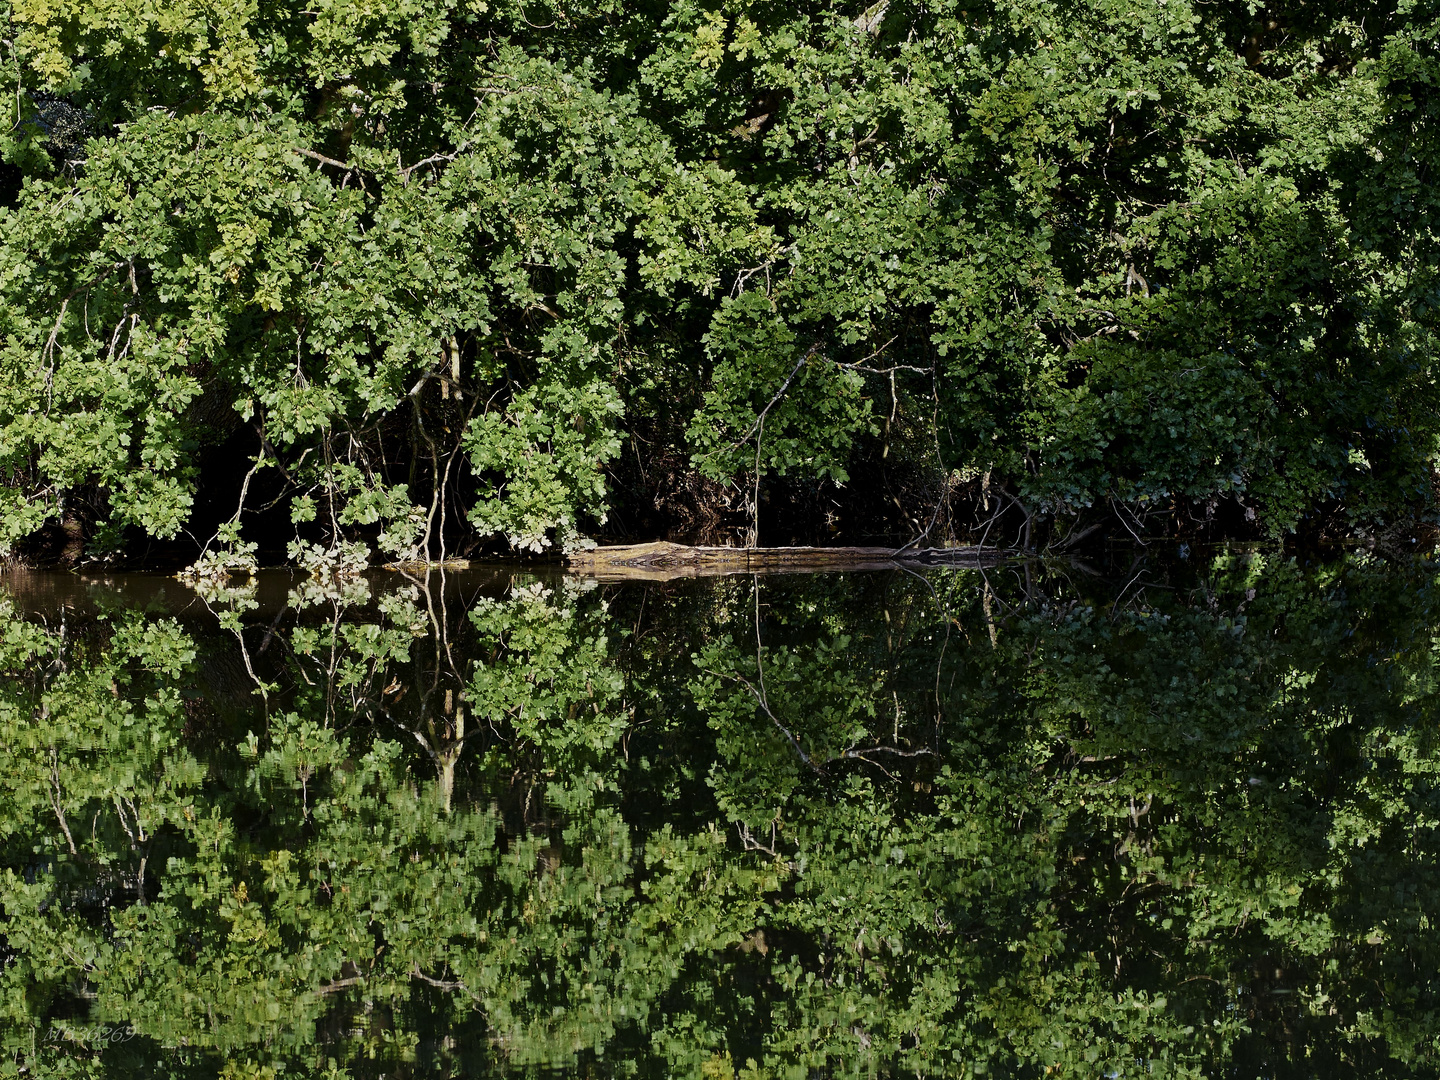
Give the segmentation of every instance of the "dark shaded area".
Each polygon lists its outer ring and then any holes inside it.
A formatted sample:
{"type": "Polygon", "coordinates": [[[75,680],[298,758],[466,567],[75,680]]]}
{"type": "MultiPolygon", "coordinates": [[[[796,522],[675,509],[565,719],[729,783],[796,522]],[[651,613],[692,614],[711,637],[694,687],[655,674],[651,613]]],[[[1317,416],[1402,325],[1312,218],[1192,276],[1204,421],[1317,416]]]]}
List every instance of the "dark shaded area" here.
{"type": "Polygon", "coordinates": [[[8,207],[13,206],[18,202],[23,187],[24,173],[22,169],[9,163],[0,162],[0,206],[8,207]]]}

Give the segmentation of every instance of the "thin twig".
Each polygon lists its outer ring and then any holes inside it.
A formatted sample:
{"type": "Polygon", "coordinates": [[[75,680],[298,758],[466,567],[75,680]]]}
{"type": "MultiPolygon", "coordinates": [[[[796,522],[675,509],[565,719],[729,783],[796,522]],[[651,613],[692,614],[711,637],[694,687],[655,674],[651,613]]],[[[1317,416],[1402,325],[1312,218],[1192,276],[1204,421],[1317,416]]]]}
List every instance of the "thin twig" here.
{"type": "Polygon", "coordinates": [[[818,350],[820,344],[817,340],[796,363],[778,391],[760,413],[749,431],[742,437],[726,448],[727,452],[738,448],[743,445],[762,428],[766,415],[781,399],[788,389],[795,376],[804,364],[813,357],[818,350]]]}
{"type": "Polygon", "coordinates": [[[51,775],[52,785],[52,792],[51,797],[52,805],[66,839],[69,851],[72,856],[78,853],[64,813],[62,802],[62,791],[60,783],[58,761],[58,750],[52,747],[50,752],[52,765],[51,775]]]}

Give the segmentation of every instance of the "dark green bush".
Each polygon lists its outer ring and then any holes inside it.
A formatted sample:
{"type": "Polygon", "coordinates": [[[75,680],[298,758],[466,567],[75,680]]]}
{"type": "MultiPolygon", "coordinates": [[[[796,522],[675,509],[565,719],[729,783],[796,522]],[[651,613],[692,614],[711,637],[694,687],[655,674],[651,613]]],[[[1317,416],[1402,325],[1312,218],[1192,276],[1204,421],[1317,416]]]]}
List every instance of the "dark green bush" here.
{"type": "Polygon", "coordinates": [[[133,526],[160,538],[185,529],[196,497],[197,450],[248,424],[255,458],[332,550],[361,538],[395,557],[433,557],[457,520],[529,550],[576,543],[613,505],[606,470],[640,427],[666,445],[634,443],[638,455],[680,452],[700,475],[752,485],[756,473],[846,481],[858,447],[880,432],[906,432],[938,478],[989,475],[1037,510],[1066,514],[1115,500],[1136,509],[1239,498],[1277,533],[1324,505],[1362,520],[1389,519],[1426,502],[1438,426],[1434,381],[1437,19],[1426,5],[1191,3],[883,0],[868,7],[801,2],[361,3],[114,6],[94,0],[27,0],[6,5],[13,46],[2,65],[14,112],[0,144],[24,191],[0,216],[0,542],[12,546],[86,498],[103,545],[133,526]]]}

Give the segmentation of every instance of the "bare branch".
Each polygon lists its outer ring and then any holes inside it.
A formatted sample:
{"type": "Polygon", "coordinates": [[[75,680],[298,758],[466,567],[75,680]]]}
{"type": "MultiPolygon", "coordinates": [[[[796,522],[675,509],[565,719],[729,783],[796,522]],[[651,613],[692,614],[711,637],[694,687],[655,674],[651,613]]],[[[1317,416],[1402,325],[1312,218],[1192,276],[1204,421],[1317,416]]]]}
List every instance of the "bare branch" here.
{"type": "Polygon", "coordinates": [[[469,148],[470,142],[467,141],[448,154],[443,153],[430,156],[407,167],[403,167],[398,171],[403,185],[407,184],[412,173],[416,170],[428,165],[452,162],[469,148]]]}
{"type": "Polygon", "coordinates": [[[777,392],[760,413],[749,431],[744,436],[727,447],[727,451],[736,449],[743,445],[762,428],[765,419],[768,413],[784,396],[795,376],[804,364],[814,356],[818,350],[820,344],[817,340],[797,361],[777,392]]]}
{"type": "Polygon", "coordinates": [[[446,990],[468,990],[464,982],[457,980],[453,981],[439,980],[424,974],[420,969],[417,961],[410,972],[411,976],[439,989],[446,990]]]}
{"type": "Polygon", "coordinates": [[[294,152],[323,164],[341,169],[347,172],[358,171],[359,167],[327,156],[306,148],[293,147],[294,152]]]}

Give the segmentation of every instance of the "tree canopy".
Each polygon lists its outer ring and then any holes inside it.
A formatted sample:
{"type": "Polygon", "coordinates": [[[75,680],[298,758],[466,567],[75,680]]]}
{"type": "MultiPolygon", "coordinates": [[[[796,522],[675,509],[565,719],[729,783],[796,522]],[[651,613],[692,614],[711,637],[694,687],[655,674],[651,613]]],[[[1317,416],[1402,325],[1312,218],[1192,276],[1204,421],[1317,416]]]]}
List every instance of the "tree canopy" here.
{"type": "MultiPolygon", "coordinates": [[[[913,531],[955,493],[1003,491],[1033,514],[1235,512],[1276,534],[1323,510],[1372,526],[1428,504],[1440,411],[1435,388],[1438,17],[1431,4],[882,0],[870,5],[785,0],[286,2],[119,4],[104,0],[6,0],[9,123],[0,141],[11,187],[0,225],[0,543],[13,546],[49,526],[80,533],[96,554],[191,527],[206,445],[246,462],[223,497],[280,500],[295,534],[292,556],[423,558],[491,538],[525,551],[577,544],[615,512],[664,502],[667,484],[705,485],[753,505],[763,476],[842,486],[859,470],[893,479],[913,531]]],[[[218,550],[243,558],[246,514],[224,511],[218,550]]]]}

